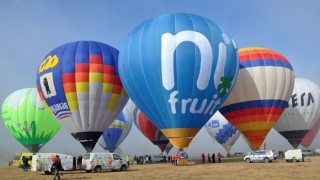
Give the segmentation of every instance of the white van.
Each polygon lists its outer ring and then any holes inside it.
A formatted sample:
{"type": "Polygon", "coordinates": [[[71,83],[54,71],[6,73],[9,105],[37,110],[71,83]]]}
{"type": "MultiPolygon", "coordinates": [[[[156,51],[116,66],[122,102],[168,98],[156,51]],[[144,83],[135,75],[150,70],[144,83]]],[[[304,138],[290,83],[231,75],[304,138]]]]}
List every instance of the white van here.
{"type": "Polygon", "coordinates": [[[164,160],[163,159],[163,155],[159,154],[161,155],[157,155],[147,154],[143,157],[145,158],[147,163],[158,162],[163,162],[164,160]],[[149,160],[149,155],[151,158],[150,162],[149,160]]]}
{"type": "Polygon", "coordinates": [[[103,170],[117,170],[126,171],[126,170],[128,167],[128,165],[126,161],[121,159],[121,157],[115,153],[88,153],[83,155],[82,163],[82,167],[81,168],[87,172],[92,172],[90,171],[94,170],[94,172],[100,173],[102,169],[103,170]]]}
{"type": "Polygon", "coordinates": [[[59,155],[59,157],[61,160],[61,164],[63,169],[66,170],[74,170],[75,168],[75,164],[73,156],[57,153],[38,153],[32,156],[32,164],[31,171],[44,171],[46,175],[47,174],[51,174],[51,167],[56,157],[56,155],[59,155]]]}

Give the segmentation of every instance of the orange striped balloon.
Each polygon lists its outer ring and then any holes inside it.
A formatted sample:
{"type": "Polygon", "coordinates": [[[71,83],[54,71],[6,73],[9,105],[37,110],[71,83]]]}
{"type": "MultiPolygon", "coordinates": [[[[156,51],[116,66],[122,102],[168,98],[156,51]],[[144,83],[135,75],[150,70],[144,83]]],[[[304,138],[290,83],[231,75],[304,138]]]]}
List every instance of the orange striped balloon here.
{"type": "Polygon", "coordinates": [[[232,125],[236,127],[248,140],[255,149],[259,148],[267,135],[279,118],[287,105],[293,89],[294,83],[294,76],[293,69],[289,61],[279,53],[270,49],[255,47],[239,49],[240,68],[238,78],[234,87],[230,95],[220,109],[220,111],[232,125]]]}

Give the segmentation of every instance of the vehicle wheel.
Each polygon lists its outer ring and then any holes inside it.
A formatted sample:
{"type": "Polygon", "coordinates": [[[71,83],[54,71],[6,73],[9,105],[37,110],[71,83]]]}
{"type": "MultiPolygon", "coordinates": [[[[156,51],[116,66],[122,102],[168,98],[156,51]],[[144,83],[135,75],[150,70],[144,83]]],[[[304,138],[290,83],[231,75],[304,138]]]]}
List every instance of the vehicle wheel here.
{"type": "Polygon", "coordinates": [[[91,173],[91,170],[86,170],[87,173],[91,173]]]}
{"type": "Polygon", "coordinates": [[[100,166],[96,166],[94,170],[95,173],[101,173],[101,167],[100,166]]]}
{"type": "Polygon", "coordinates": [[[247,162],[245,163],[251,163],[251,161],[248,157],[245,161],[247,162]]]}
{"type": "Polygon", "coordinates": [[[126,171],[127,169],[128,168],[124,165],[122,165],[120,170],[122,171],[126,171]]]}
{"type": "Polygon", "coordinates": [[[295,164],[297,161],[297,159],[293,158],[292,160],[295,164]]]}
{"type": "Polygon", "coordinates": [[[271,161],[267,158],[265,158],[264,161],[265,163],[269,163],[271,161]]]}

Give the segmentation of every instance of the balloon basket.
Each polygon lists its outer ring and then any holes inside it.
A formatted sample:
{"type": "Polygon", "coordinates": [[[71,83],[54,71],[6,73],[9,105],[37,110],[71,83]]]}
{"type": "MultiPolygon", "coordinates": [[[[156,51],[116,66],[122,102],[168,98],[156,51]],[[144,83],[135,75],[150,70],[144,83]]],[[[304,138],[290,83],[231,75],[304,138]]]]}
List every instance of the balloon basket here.
{"type": "Polygon", "coordinates": [[[177,164],[177,166],[184,166],[188,165],[188,159],[186,158],[179,158],[177,164]]]}

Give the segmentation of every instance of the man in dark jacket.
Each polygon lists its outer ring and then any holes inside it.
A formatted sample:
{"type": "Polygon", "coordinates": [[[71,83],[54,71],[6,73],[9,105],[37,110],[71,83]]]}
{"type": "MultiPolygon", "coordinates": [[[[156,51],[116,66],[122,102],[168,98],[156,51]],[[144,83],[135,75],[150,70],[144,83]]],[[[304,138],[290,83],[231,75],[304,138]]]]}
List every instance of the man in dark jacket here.
{"type": "Polygon", "coordinates": [[[56,176],[59,180],[61,179],[59,173],[60,170],[62,170],[61,159],[60,161],[59,155],[56,155],[56,158],[53,164],[52,165],[52,171],[54,172],[54,176],[53,180],[57,179],[56,178],[56,176]]]}
{"type": "Polygon", "coordinates": [[[24,156],[23,157],[22,159],[23,163],[23,171],[27,171],[28,167],[28,158],[24,156]]]}
{"type": "Polygon", "coordinates": [[[212,156],[212,163],[215,163],[215,153],[213,153],[212,156]]]}

